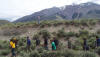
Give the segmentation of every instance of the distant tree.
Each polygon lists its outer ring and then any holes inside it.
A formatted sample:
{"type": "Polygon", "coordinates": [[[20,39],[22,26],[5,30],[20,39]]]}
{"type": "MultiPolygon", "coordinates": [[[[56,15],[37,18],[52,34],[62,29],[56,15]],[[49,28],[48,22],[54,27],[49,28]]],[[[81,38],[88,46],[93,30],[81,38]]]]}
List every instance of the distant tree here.
{"type": "Polygon", "coordinates": [[[74,13],[72,16],[72,19],[75,19],[78,15],[78,13],[74,13]]]}

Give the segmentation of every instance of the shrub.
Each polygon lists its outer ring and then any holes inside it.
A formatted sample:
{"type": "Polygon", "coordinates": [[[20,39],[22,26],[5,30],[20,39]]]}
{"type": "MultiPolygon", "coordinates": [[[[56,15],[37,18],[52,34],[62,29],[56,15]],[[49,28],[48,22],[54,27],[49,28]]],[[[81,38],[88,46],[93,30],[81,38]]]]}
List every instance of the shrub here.
{"type": "Polygon", "coordinates": [[[58,34],[56,32],[52,32],[53,36],[56,36],[58,34]]]}
{"type": "Polygon", "coordinates": [[[35,50],[36,47],[35,42],[33,39],[31,42],[32,43],[31,46],[31,50],[35,50]]]}
{"type": "Polygon", "coordinates": [[[43,53],[42,53],[41,57],[61,57],[62,56],[61,52],[57,51],[47,51],[43,53]]]}
{"type": "Polygon", "coordinates": [[[66,50],[66,52],[65,50],[63,54],[64,56],[65,57],[77,57],[78,53],[77,55],[77,50],[76,52],[73,50],[66,50]]]}
{"type": "Polygon", "coordinates": [[[70,21],[65,21],[65,25],[69,25],[70,23],[70,21]]]}
{"type": "Polygon", "coordinates": [[[85,30],[80,30],[78,36],[83,38],[87,38],[89,35],[89,31],[85,30]]]}
{"type": "Polygon", "coordinates": [[[52,24],[50,21],[42,21],[40,25],[41,28],[44,28],[46,26],[50,27],[52,24]]]}
{"type": "Polygon", "coordinates": [[[76,35],[76,33],[74,32],[67,32],[67,37],[72,37],[76,35]]]}
{"type": "Polygon", "coordinates": [[[10,53],[10,50],[1,50],[0,53],[0,55],[6,56],[7,55],[10,53]]]}
{"type": "Polygon", "coordinates": [[[27,32],[27,30],[23,29],[17,29],[13,28],[15,29],[3,29],[3,33],[1,33],[5,36],[13,36],[11,35],[17,36],[22,34],[23,33],[27,32]]]}
{"type": "Polygon", "coordinates": [[[44,28],[45,26],[45,24],[41,24],[40,27],[40,28],[44,28]]]}
{"type": "Polygon", "coordinates": [[[80,24],[83,26],[88,26],[88,21],[83,19],[81,21],[80,19],[80,24]]]}
{"type": "Polygon", "coordinates": [[[42,38],[50,38],[51,35],[49,31],[45,30],[42,30],[38,33],[44,37],[42,38]]]}
{"type": "Polygon", "coordinates": [[[26,54],[24,50],[23,52],[22,49],[19,53],[20,56],[24,56],[26,54]]]}
{"type": "Polygon", "coordinates": [[[88,34],[90,33],[86,30],[80,30],[79,33],[82,34],[88,34]]]}
{"type": "Polygon", "coordinates": [[[80,26],[80,24],[79,20],[74,20],[73,22],[75,23],[72,25],[79,26],[80,26]]]}
{"type": "Polygon", "coordinates": [[[59,37],[66,37],[67,35],[68,34],[64,31],[63,27],[62,29],[58,30],[57,35],[59,37]]]}
{"type": "Polygon", "coordinates": [[[96,42],[96,38],[94,37],[90,37],[88,40],[88,45],[93,49],[94,49],[96,45],[95,46],[96,42]]]}
{"type": "Polygon", "coordinates": [[[56,27],[57,25],[58,27],[58,23],[56,22],[52,24],[56,27]]]}
{"type": "Polygon", "coordinates": [[[32,51],[29,55],[29,57],[41,57],[41,55],[37,52],[39,51],[32,51]]]}
{"type": "Polygon", "coordinates": [[[36,50],[40,53],[43,53],[45,49],[42,47],[41,47],[36,50]]]}
{"type": "Polygon", "coordinates": [[[79,56],[80,55],[79,57],[97,57],[99,56],[95,53],[87,51],[83,51],[85,52],[80,52],[79,56]]]}
{"type": "Polygon", "coordinates": [[[96,51],[100,56],[100,48],[99,46],[96,50],[96,51]]]}
{"type": "Polygon", "coordinates": [[[100,34],[100,29],[98,29],[97,32],[97,34],[100,34]]]}
{"type": "Polygon", "coordinates": [[[35,39],[39,38],[39,34],[34,34],[33,39],[35,39]]]}
{"type": "Polygon", "coordinates": [[[90,21],[89,19],[89,24],[93,26],[94,25],[96,25],[97,21],[98,20],[95,20],[91,19],[90,21]]]}
{"type": "Polygon", "coordinates": [[[25,43],[26,45],[26,37],[22,37],[24,38],[19,38],[18,41],[18,45],[20,46],[24,46],[25,43]]]}
{"type": "Polygon", "coordinates": [[[72,49],[77,50],[82,50],[82,42],[81,44],[80,39],[76,40],[73,44],[72,42],[72,49]]]}
{"type": "Polygon", "coordinates": [[[9,42],[7,41],[0,41],[0,49],[9,49],[9,42]]]}

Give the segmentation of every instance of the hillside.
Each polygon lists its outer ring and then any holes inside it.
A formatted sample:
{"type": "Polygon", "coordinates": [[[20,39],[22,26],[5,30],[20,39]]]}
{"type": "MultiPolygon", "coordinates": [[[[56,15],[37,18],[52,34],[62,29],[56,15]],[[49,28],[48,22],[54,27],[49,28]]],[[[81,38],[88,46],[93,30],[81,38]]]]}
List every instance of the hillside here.
{"type": "Polygon", "coordinates": [[[99,57],[100,53],[98,52],[100,52],[100,48],[95,47],[95,43],[97,35],[99,38],[100,36],[100,19],[82,19],[78,20],[55,20],[41,21],[40,24],[37,24],[37,22],[27,22],[6,24],[2,26],[0,26],[0,57],[11,57],[11,49],[9,47],[9,41],[12,37],[16,37],[18,41],[18,44],[16,52],[17,56],[18,57],[75,57],[73,56],[78,57],[99,57]],[[52,51],[51,40],[53,40],[55,37],[59,42],[59,46],[58,44],[57,50],[52,51]],[[27,47],[26,37],[29,36],[31,40],[32,45],[30,46],[31,48],[31,52],[29,49],[27,52],[27,48],[26,45],[27,47]],[[83,39],[86,38],[87,40],[87,44],[88,42],[89,49],[88,51],[84,51],[83,48],[83,39]],[[48,49],[47,51],[44,47],[44,39],[45,37],[48,38],[48,49]],[[39,39],[40,41],[40,45],[38,46],[36,46],[36,40],[34,39],[39,39]],[[71,49],[68,48],[68,40],[72,41],[71,42],[71,49]]]}
{"type": "Polygon", "coordinates": [[[62,19],[95,19],[93,18],[98,19],[100,18],[100,5],[95,3],[89,2],[88,3],[84,3],[76,5],[68,5],[61,7],[55,7],[42,10],[34,13],[30,15],[25,16],[21,18],[20,18],[14,22],[24,22],[36,20],[38,19],[43,20],[49,20],[62,19]],[[39,17],[41,18],[38,18],[39,17]]]}
{"type": "Polygon", "coordinates": [[[0,20],[0,25],[2,25],[10,23],[9,21],[5,20],[0,20]]]}
{"type": "Polygon", "coordinates": [[[32,22],[20,23],[16,23],[6,24],[2,26],[0,26],[0,56],[3,57],[11,57],[11,51],[9,47],[9,39],[13,38],[11,37],[16,37],[18,41],[18,45],[17,47],[18,49],[16,51],[17,57],[75,57],[73,56],[78,57],[99,57],[100,53],[98,52],[100,52],[100,48],[95,47],[95,41],[97,36],[100,37],[100,20],[98,19],[83,19],[79,20],[53,20],[45,21],[41,21],[40,24],[37,24],[37,22],[32,22]],[[51,40],[55,39],[53,38],[55,37],[58,41],[59,39],[59,44],[57,48],[57,50],[53,51],[52,52],[51,40]],[[26,41],[26,37],[29,36],[31,40],[32,45],[31,46],[31,51],[28,50],[28,53],[27,50],[26,45],[27,47],[26,41]],[[89,49],[91,49],[87,51],[83,51],[83,39],[86,38],[88,43],[89,49]],[[48,39],[48,49],[50,50],[46,50],[44,47],[44,38],[47,37],[48,39]],[[68,40],[72,41],[71,42],[72,49],[68,49],[68,40]],[[40,45],[38,46],[36,46],[36,40],[34,39],[39,39],[40,41],[40,45]]]}

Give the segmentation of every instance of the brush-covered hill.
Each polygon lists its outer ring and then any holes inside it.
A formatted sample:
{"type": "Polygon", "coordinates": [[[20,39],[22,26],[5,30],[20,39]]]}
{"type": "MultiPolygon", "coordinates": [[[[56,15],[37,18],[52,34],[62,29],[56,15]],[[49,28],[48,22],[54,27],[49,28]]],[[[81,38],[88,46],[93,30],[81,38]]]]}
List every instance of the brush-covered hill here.
{"type": "Polygon", "coordinates": [[[30,15],[25,16],[21,18],[20,18],[14,22],[25,22],[30,21],[37,20],[39,16],[40,21],[41,20],[49,20],[62,19],[92,19],[90,18],[95,19],[93,18],[98,19],[100,18],[100,4],[93,3],[91,2],[87,2],[89,3],[85,3],[74,5],[68,5],[61,7],[55,7],[42,10],[34,13],[30,15]]]}
{"type": "Polygon", "coordinates": [[[5,20],[0,20],[0,25],[2,25],[10,23],[9,21],[5,20]]]}
{"type": "Polygon", "coordinates": [[[11,49],[9,47],[9,41],[12,37],[16,37],[17,41],[18,39],[18,43],[17,48],[19,48],[15,51],[17,55],[17,57],[99,57],[100,55],[100,47],[95,47],[95,43],[97,35],[99,38],[100,36],[100,19],[81,19],[79,20],[51,20],[41,21],[40,24],[37,24],[37,22],[22,22],[18,23],[6,24],[2,26],[0,26],[0,57],[11,57],[11,49]],[[58,47],[57,45],[57,50],[52,51],[51,41],[50,43],[50,41],[54,39],[55,37],[59,42],[58,47]],[[83,51],[83,41],[84,43],[83,39],[86,38],[87,40],[87,42],[89,49],[88,51],[83,51]],[[26,38],[28,36],[29,36],[31,40],[32,45],[30,46],[30,50],[27,50],[27,43],[26,38]],[[48,50],[44,48],[44,38],[48,38],[48,50]],[[34,39],[39,39],[40,41],[40,45],[36,46],[36,40],[34,39]],[[68,48],[68,41],[72,42],[71,43],[71,49],[68,48]]]}

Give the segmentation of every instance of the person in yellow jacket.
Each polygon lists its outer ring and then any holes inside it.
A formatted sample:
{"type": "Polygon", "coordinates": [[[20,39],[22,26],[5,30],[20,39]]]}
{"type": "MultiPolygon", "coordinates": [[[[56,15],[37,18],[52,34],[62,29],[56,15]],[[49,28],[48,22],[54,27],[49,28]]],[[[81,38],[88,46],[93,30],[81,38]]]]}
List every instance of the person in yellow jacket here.
{"type": "Polygon", "coordinates": [[[14,57],[15,56],[16,57],[15,53],[15,46],[16,48],[15,43],[14,41],[10,41],[11,50],[12,54],[12,57],[14,57]]]}

